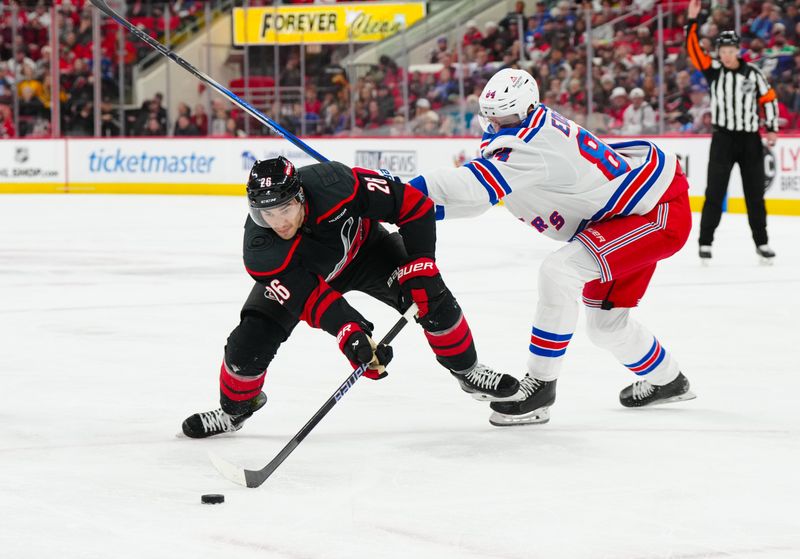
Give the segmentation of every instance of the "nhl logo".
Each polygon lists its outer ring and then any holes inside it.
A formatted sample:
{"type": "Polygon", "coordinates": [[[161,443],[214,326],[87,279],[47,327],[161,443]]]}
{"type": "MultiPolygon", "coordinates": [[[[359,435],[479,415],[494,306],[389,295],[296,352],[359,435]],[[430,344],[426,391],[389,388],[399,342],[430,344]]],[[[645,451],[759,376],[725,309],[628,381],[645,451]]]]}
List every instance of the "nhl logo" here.
{"type": "Polygon", "coordinates": [[[16,147],[15,152],[14,158],[15,162],[22,164],[28,161],[30,156],[29,148],[25,147],[16,147]]]}
{"type": "Polygon", "coordinates": [[[764,189],[765,193],[772,186],[777,174],[777,169],[776,158],[773,152],[765,144],[764,149],[764,174],[765,180],[764,189]]]}

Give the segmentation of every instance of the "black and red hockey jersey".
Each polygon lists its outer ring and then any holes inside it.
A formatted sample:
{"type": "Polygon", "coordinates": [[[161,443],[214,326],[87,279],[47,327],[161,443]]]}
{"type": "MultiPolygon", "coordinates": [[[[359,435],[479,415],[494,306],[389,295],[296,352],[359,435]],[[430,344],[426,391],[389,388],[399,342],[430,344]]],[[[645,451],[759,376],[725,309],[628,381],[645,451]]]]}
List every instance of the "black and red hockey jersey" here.
{"type": "Polygon", "coordinates": [[[244,263],[249,274],[265,287],[267,294],[295,316],[334,335],[344,323],[359,321],[360,316],[329,283],[340,275],[359,255],[359,251],[382,221],[397,224],[410,260],[421,257],[434,258],[436,241],[433,203],[415,189],[372,170],[348,167],[338,162],[326,162],[300,168],[298,172],[305,195],[305,219],[297,234],[290,240],[282,239],[270,229],[260,227],[248,217],[245,227],[244,246],[244,263]]]}

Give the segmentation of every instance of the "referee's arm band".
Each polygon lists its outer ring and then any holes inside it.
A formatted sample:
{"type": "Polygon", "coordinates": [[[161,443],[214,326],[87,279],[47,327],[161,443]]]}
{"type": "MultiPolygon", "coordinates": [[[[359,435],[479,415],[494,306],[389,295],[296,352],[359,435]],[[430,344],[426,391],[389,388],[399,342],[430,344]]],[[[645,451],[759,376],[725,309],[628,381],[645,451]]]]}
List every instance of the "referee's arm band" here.
{"type": "Polygon", "coordinates": [[[774,89],[770,88],[767,93],[760,97],[758,101],[761,106],[772,101],[776,99],[776,94],[774,89]]]}

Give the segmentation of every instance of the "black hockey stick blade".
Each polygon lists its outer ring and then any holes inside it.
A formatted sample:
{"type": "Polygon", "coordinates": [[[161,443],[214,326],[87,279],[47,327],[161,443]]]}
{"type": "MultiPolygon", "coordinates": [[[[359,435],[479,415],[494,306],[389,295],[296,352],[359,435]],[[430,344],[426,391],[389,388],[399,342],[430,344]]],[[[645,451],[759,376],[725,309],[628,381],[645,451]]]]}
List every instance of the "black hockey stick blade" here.
{"type": "Polygon", "coordinates": [[[172,50],[151,37],[151,36],[134,25],[112,9],[105,0],[89,0],[94,6],[149,46],[171,60],[196,77],[210,86],[220,94],[249,114],[259,122],[293,144],[311,157],[321,163],[329,160],[297,137],[261,112],[208,75],[195,67],[172,50]]]}
{"type": "MultiPolygon", "coordinates": [[[[362,366],[353,371],[334,393],[312,417],[270,462],[259,470],[248,470],[229,462],[209,450],[209,458],[216,469],[225,477],[235,483],[251,488],[256,488],[264,483],[332,408],[339,402],[366,370],[366,366],[362,366]]],[[[412,305],[403,315],[386,335],[380,340],[380,344],[389,344],[412,318],[418,310],[416,305],[412,305]]]]}

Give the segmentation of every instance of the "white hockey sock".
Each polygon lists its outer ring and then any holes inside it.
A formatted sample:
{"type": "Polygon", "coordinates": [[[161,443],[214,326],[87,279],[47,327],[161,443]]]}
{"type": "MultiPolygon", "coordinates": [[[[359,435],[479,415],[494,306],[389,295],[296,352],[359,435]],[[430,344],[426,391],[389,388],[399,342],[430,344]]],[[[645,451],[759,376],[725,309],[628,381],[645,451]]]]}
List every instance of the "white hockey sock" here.
{"type": "Polygon", "coordinates": [[[664,385],[675,379],[679,372],[678,364],[649,330],[630,317],[630,308],[618,308],[606,310],[594,308],[587,308],[587,332],[593,343],[608,350],[626,367],[641,379],[645,379],[655,385],[664,385]]]}

